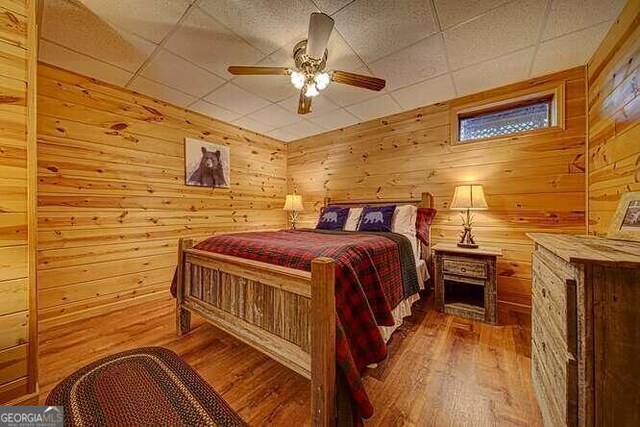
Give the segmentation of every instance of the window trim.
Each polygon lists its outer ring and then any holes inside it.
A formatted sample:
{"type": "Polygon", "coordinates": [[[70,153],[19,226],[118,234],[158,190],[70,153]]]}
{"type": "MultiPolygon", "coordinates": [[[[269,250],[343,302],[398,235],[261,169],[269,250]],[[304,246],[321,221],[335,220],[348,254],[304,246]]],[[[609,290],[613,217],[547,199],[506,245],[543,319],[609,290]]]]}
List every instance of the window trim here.
{"type": "Polygon", "coordinates": [[[529,89],[512,92],[502,95],[465,103],[451,107],[450,126],[450,142],[452,146],[459,147],[489,142],[513,140],[534,135],[547,133],[565,129],[565,118],[564,114],[565,106],[565,84],[563,80],[562,82],[544,85],[529,89]],[[459,136],[460,126],[460,119],[479,114],[503,111],[523,104],[536,102],[545,99],[550,99],[550,126],[543,128],[492,137],[461,141],[459,136]]]}

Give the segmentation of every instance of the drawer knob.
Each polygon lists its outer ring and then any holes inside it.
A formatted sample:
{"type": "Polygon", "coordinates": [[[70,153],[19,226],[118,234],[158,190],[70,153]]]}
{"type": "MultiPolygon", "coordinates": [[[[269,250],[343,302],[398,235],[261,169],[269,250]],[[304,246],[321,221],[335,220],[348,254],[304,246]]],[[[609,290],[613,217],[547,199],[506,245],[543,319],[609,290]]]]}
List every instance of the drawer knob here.
{"type": "Polygon", "coordinates": [[[543,297],[546,297],[546,288],[544,288],[543,287],[542,292],[543,297]]]}
{"type": "Polygon", "coordinates": [[[462,272],[466,272],[467,271],[465,267],[462,267],[461,270],[462,272]]]}

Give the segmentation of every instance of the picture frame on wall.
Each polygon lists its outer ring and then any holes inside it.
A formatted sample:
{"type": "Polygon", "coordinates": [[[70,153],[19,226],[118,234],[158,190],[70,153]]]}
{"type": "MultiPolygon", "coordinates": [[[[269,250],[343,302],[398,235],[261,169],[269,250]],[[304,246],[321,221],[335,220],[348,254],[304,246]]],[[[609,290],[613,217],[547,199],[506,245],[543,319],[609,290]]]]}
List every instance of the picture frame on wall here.
{"type": "Polygon", "coordinates": [[[607,237],[614,239],[640,242],[640,191],[623,193],[619,202],[608,231],[607,237]]]}
{"type": "Polygon", "coordinates": [[[230,148],[223,144],[219,144],[192,138],[185,138],[185,184],[189,186],[207,187],[214,188],[230,188],[230,148]]]}

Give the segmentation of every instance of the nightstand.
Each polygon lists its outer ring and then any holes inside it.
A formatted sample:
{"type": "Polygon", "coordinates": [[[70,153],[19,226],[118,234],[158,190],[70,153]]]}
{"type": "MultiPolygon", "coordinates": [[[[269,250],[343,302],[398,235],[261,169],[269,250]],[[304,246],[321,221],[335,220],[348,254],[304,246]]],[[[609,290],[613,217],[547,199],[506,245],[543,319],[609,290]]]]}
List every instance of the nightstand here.
{"type": "Polygon", "coordinates": [[[433,246],[435,279],[435,302],[437,310],[449,314],[481,320],[490,324],[496,324],[497,319],[496,306],[497,274],[496,262],[498,256],[502,256],[502,249],[495,247],[480,247],[476,249],[461,248],[454,244],[445,244],[441,243],[433,246]]]}

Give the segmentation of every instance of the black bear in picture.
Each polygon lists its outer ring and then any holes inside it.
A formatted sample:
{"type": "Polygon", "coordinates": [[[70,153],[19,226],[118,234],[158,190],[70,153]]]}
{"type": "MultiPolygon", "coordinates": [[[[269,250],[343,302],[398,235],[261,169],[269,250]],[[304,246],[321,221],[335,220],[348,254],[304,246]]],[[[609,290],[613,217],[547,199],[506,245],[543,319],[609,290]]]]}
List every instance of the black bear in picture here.
{"type": "Polygon", "coordinates": [[[189,182],[191,182],[201,186],[212,187],[219,187],[227,185],[224,175],[223,166],[221,159],[221,154],[220,150],[213,151],[209,151],[204,147],[202,147],[202,157],[198,168],[193,172],[189,178],[189,182]]]}

